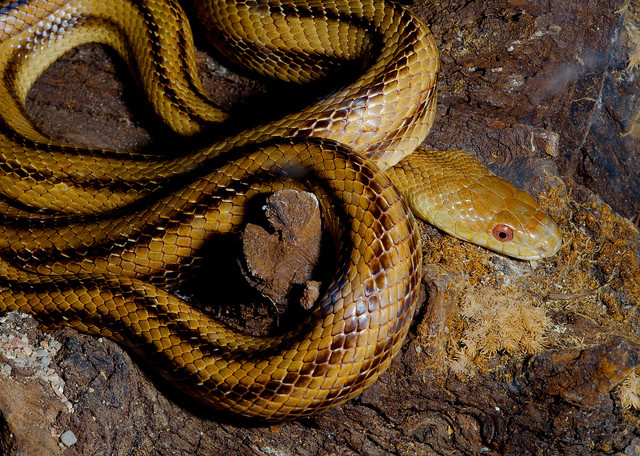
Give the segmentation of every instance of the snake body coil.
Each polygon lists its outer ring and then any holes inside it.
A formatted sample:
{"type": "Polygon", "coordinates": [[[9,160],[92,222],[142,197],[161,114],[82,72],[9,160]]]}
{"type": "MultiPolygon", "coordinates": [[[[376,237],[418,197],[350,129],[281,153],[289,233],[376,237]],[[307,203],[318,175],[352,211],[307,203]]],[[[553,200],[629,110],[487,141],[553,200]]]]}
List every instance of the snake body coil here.
{"type": "MultiPolygon", "coordinates": [[[[195,1],[216,44],[229,59],[264,75],[295,82],[311,82],[334,72],[338,63],[362,63],[363,69],[355,81],[300,111],[214,142],[209,146],[170,157],[72,146],[45,135],[30,120],[25,107],[26,94],[40,72],[69,49],[93,41],[115,48],[135,71],[155,113],[180,135],[193,135],[228,117],[206,95],[196,75],[190,26],[177,2],[153,0],[36,0],[7,3],[0,11],[0,176],[0,310],[23,309],[48,324],[66,324],[88,333],[106,336],[144,355],[187,394],[219,411],[266,420],[281,420],[310,415],[353,397],[385,371],[402,344],[414,311],[421,272],[421,247],[413,218],[391,181],[407,189],[418,155],[410,153],[423,141],[433,121],[438,67],[436,46],[426,26],[402,7],[383,1],[195,1]],[[301,187],[300,181],[318,196],[326,225],[337,245],[337,271],[307,320],[291,333],[277,337],[252,337],[225,327],[167,291],[189,273],[213,234],[236,233],[241,227],[248,200],[277,189],[301,187]],[[387,176],[378,171],[398,164],[387,176]]],[[[559,232],[529,197],[523,205],[500,203],[499,215],[492,213],[485,227],[469,209],[475,227],[497,238],[486,246],[530,259],[550,254],[559,249],[559,232]],[[508,251],[495,228],[506,224],[516,231],[517,252],[508,251]],[[524,222],[513,222],[523,213],[524,222]]],[[[484,191],[475,176],[489,171],[466,157],[463,165],[473,170],[473,184],[464,184],[472,201],[484,191]]],[[[511,185],[489,184],[507,199],[517,201],[519,194],[511,185]]],[[[434,181],[424,186],[439,195],[434,181]]]]}

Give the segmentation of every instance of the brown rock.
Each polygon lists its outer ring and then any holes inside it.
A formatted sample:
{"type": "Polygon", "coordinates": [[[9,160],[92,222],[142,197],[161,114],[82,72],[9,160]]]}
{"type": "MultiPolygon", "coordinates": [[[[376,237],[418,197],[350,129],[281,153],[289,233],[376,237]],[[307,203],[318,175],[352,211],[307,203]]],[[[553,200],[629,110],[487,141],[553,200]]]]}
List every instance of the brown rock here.
{"type": "Polygon", "coordinates": [[[584,407],[594,407],[603,402],[613,389],[629,376],[633,370],[640,362],[640,345],[631,342],[621,337],[616,336],[606,343],[585,349],[572,349],[553,351],[549,351],[535,358],[528,367],[526,375],[530,382],[534,384],[539,394],[558,396],[572,404],[584,407]]]}
{"type": "Polygon", "coordinates": [[[42,334],[37,328],[35,320],[23,314],[13,312],[1,318],[0,331],[0,412],[0,427],[2,431],[0,442],[0,453],[9,455],[18,454],[42,454],[53,455],[62,454],[63,450],[58,444],[58,438],[64,430],[57,426],[58,415],[69,411],[71,405],[61,391],[64,383],[54,370],[49,367],[51,356],[57,352],[57,348],[53,348],[55,340],[42,334]]]}
{"type": "MultiPolygon", "coordinates": [[[[248,222],[242,235],[246,278],[255,288],[273,301],[280,304],[284,303],[294,285],[304,285],[309,282],[320,255],[321,221],[318,202],[313,194],[292,190],[282,190],[268,197],[263,208],[266,218],[265,227],[248,222]]],[[[306,308],[318,298],[318,284],[314,283],[311,290],[303,291],[306,308]]]]}

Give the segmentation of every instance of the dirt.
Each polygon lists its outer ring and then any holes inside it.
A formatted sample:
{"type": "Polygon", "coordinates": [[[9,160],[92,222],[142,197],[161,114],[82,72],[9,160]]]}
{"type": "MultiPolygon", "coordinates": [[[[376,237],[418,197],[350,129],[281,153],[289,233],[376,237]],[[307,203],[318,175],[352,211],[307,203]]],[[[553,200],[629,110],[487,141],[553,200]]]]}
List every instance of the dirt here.
{"type": "MultiPolygon", "coordinates": [[[[630,219],[640,213],[640,128],[637,123],[640,103],[640,23],[637,4],[620,0],[550,2],[539,0],[409,2],[408,6],[430,26],[442,54],[437,119],[425,145],[435,148],[467,150],[504,177],[532,193],[564,231],[564,246],[555,257],[534,263],[512,260],[456,240],[421,222],[424,251],[423,297],[403,349],[387,374],[359,397],[320,416],[276,426],[260,426],[211,415],[180,398],[141,363],[108,340],[89,337],[66,328],[44,333],[32,319],[12,314],[0,327],[0,446],[5,454],[79,454],[201,455],[227,451],[233,454],[331,455],[566,454],[630,455],[640,453],[640,323],[640,235],[630,219]],[[51,339],[59,342],[60,348],[36,359],[24,353],[51,346],[51,339]],[[68,448],[59,442],[61,433],[71,430],[79,441],[68,448]]],[[[271,215],[258,211],[242,239],[234,241],[227,267],[237,277],[209,308],[218,319],[253,333],[268,333],[305,312],[303,283],[322,279],[327,260],[306,195],[271,199],[271,215]],[[273,273],[273,258],[293,257],[279,268],[288,279],[273,273]],[[292,241],[293,225],[310,226],[305,236],[292,241]],[[250,299],[234,299],[237,290],[246,290],[250,299]],[[304,270],[293,287],[289,278],[304,270]],[[294,213],[282,212],[283,200],[294,213]]],[[[151,114],[119,59],[101,46],[88,45],[68,53],[41,77],[29,94],[29,111],[46,132],[74,143],[133,150],[150,149],[156,144],[183,147],[151,114]]],[[[198,66],[208,92],[237,118],[257,118],[272,105],[286,111],[291,89],[236,73],[210,57],[205,43],[199,40],[198,66]]]]}

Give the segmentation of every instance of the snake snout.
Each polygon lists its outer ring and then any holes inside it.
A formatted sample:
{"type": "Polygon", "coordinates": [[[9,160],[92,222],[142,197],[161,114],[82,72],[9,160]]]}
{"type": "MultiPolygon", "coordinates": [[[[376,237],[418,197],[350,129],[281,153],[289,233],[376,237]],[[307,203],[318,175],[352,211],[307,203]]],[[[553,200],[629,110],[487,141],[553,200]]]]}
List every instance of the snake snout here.
{"type": "Polygon", "coordinates": [[[543,258],[551,256],[558,252],[562,245],[562,234],[560,230],[557,226],[548,216],[544,224],[548,231],[546,235],[541,240],[536,247],[536,250],[539,254],[540,258],[543,258]]]}
{"type": "Polygon", "coordinates": [[[562,247],[562,233],[553,220],[539,208],[536,215],[526,227],[524,230],[527,234],[528,242],[524,241],[521,244],[522,249],[516,257],[525,260],[537,260],[552,256],[562,247]]]}

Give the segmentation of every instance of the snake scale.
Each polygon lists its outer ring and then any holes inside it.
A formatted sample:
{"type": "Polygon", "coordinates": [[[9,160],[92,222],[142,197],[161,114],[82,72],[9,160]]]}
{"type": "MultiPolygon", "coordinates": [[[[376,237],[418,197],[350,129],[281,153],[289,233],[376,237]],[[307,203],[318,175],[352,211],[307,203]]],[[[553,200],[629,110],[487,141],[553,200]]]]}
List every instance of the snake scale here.
{"type": "Polygon", "coordinates": [[[438,68],[437,49],[428,28],[402,6],[382,0],[275,0],[229,1],[195,0],[194,5],[214,46],[231,62],[265,76],[297,83],[313,82],[331,75],[343,64],[360,69],[357,78],[299,111],[225,137],[213,137],[207,146],[168,155],[77,147],[46,135],[30,119],[24,103],[30,88],[45,68],[73,47],[94,41],[115,49],[133,71],[154,112],[178,135],[207,135],[209,127],[227,119],[228,115],[208,98],[197,75],[190,25],[179,3],[169,0],[23,0],[3,3],[0,12],[0,311],[23,309],[47,325],[68,325],[87,333],[108,337],[141,355],[186,394],[217,411],[269,421],[292,419],[317,413],[356,395],[386,371],[405,338],[414,312],[421,275],[421,240],[410,210],[454,235],[519,258],[532,259],[554,254],[560,246],[560,232],[533,199],[461,152],[444,153],[419,149],[434,119],[438,68]],[[197,266],[207,241],[215,235],[240,231],[248,201],[282,188],[308,188],[319,197],[325,228],[332,234],[336,248],[336,270],[307,319],[294,330],[279,336],[253,337],[223,325],[175,295],[172,288],[197,266]]]}

